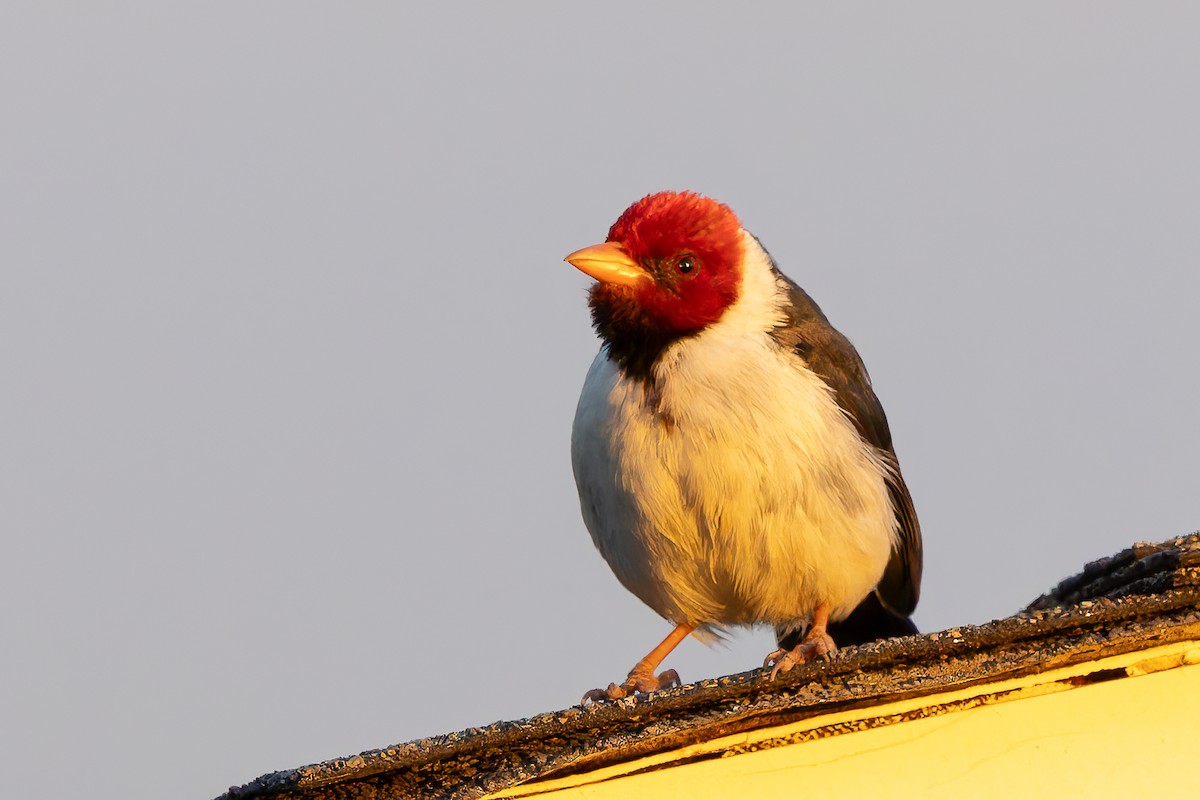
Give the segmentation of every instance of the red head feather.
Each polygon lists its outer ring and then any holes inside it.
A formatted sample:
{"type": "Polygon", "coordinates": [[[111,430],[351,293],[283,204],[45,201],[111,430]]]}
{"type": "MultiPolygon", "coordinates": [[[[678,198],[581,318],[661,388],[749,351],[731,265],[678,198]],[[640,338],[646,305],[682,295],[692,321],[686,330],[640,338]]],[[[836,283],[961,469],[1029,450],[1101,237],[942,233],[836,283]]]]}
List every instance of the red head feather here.
{"type": "Polygon", "coordinates": [[[636,289],[601,284],[595,287],[593,299],[616,305],[633,303],[643,326],[659,328],[653,332],[681,335],[695,332],[716,321],[738,297],[742,277],[741,264],[744,251],[740,221],[728,207],[709,198],[690,192],[660,192],[641,199],[628,208],[611,227],[607,241],[620,243],[631,258],[655,279],[636,289]]]}

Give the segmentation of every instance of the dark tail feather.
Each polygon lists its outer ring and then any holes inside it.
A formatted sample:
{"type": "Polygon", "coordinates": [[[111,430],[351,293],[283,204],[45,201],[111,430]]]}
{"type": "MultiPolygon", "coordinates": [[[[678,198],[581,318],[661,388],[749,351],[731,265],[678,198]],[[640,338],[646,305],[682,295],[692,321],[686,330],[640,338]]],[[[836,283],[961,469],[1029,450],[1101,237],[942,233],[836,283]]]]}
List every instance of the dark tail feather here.
{"type": "MultiPolygon", "coordinates": [[[[898,616],[885,608],[873,591],[855,609],[847,618],[835,623],[830,623],[827,630],[838,648],[861,644],[876,640],[915,634],[919,632],[911,618],[898,616]]],[[[791,631],[776,639],[782,649],[792,649],[802,641],[804,631],[791,631]]]]}

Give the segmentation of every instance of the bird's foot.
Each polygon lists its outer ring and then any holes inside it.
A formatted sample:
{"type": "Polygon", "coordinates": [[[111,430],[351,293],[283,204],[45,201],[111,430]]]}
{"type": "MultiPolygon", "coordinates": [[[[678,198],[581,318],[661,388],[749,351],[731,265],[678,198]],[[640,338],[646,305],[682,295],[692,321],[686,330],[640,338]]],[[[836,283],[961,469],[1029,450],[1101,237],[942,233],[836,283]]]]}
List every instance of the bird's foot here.
{"type": "Polygon", "coordinates": [[[594,689],[584,694],[580,705],[585,705],[589,701],[594,703],[606,700],[617,700],[638,692],[645,693],[681,685],[678,673],[672,668],[656,675],[655,671],[665,658],[678,644],[695,630],[696,625],[687,623],[679,623],[665,639],[634,666],[625,681],[620,684],[610,684],[607,690],[594,689]]]}
{"type": "Polygon", "coordinates": [[[622,684],[610,683],[607,689],[595,689],[585,692],[580,704],[585,704],[589,701],[595,703],[604,701],[621,699],[637,692],[644,693],[680,686],[681,682],[678,673],[673,668],[656,675],[650,670],[643,671],[635,668],[622,684]]]}
{"type": "Polygon", "coordinates": [[[825,630],[815,628],[807,634],[802,642],[791,650],[779,649],[769,654],[764,661],[763,667],[773,667],[769,677],[772,681],[779,672],[789,671],[792,667],[801,664],[808,663],[817,659],[827,659],[838,650],[833,640],[825,630]]]}

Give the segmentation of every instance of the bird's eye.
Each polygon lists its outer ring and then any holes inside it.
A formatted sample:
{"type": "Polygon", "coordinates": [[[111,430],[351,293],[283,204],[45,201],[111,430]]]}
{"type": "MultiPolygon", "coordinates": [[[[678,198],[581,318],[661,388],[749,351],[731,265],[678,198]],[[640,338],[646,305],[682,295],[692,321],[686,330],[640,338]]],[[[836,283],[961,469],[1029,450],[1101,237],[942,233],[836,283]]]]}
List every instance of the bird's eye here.
{"type": "Polygon", "coordinates": [[[685,275],[693,272],[696,268],[696,264],[694,258],[691,256],[682,256],[676,263],[676,270],[681,274],[685,275]]]}

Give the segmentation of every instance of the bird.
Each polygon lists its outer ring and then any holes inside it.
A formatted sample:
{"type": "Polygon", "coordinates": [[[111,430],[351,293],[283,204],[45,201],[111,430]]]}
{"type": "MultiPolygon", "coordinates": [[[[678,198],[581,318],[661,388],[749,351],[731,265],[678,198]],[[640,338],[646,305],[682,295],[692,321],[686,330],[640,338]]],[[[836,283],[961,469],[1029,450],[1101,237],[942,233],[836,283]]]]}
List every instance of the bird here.
{"type": "Polygon", "coordinates": [[[841,646],[918,632],[910,617],[919,601],[923,543],[914,505],[900,470],[886,416],[859,354],[802,288],[782,273],[768,252],[728,206],[692,191],[662,191],[635,201],[613,223],[604,242],[575,251],[564,260],[594,279],[587,296],[593,324],[602,344],[585,377],[571,433],[571,458],[583,519],[595,546],[623,586],[674,626],[661,643],[635,664],[624,681],[585,693],[584,705],[682,685],[676,670],[657,671],[665,657],[690,634],[709,644],[732,627],[773,625],[778,647],[763,660],[771,679],[801,663],[830,657],[841,646]]]}

